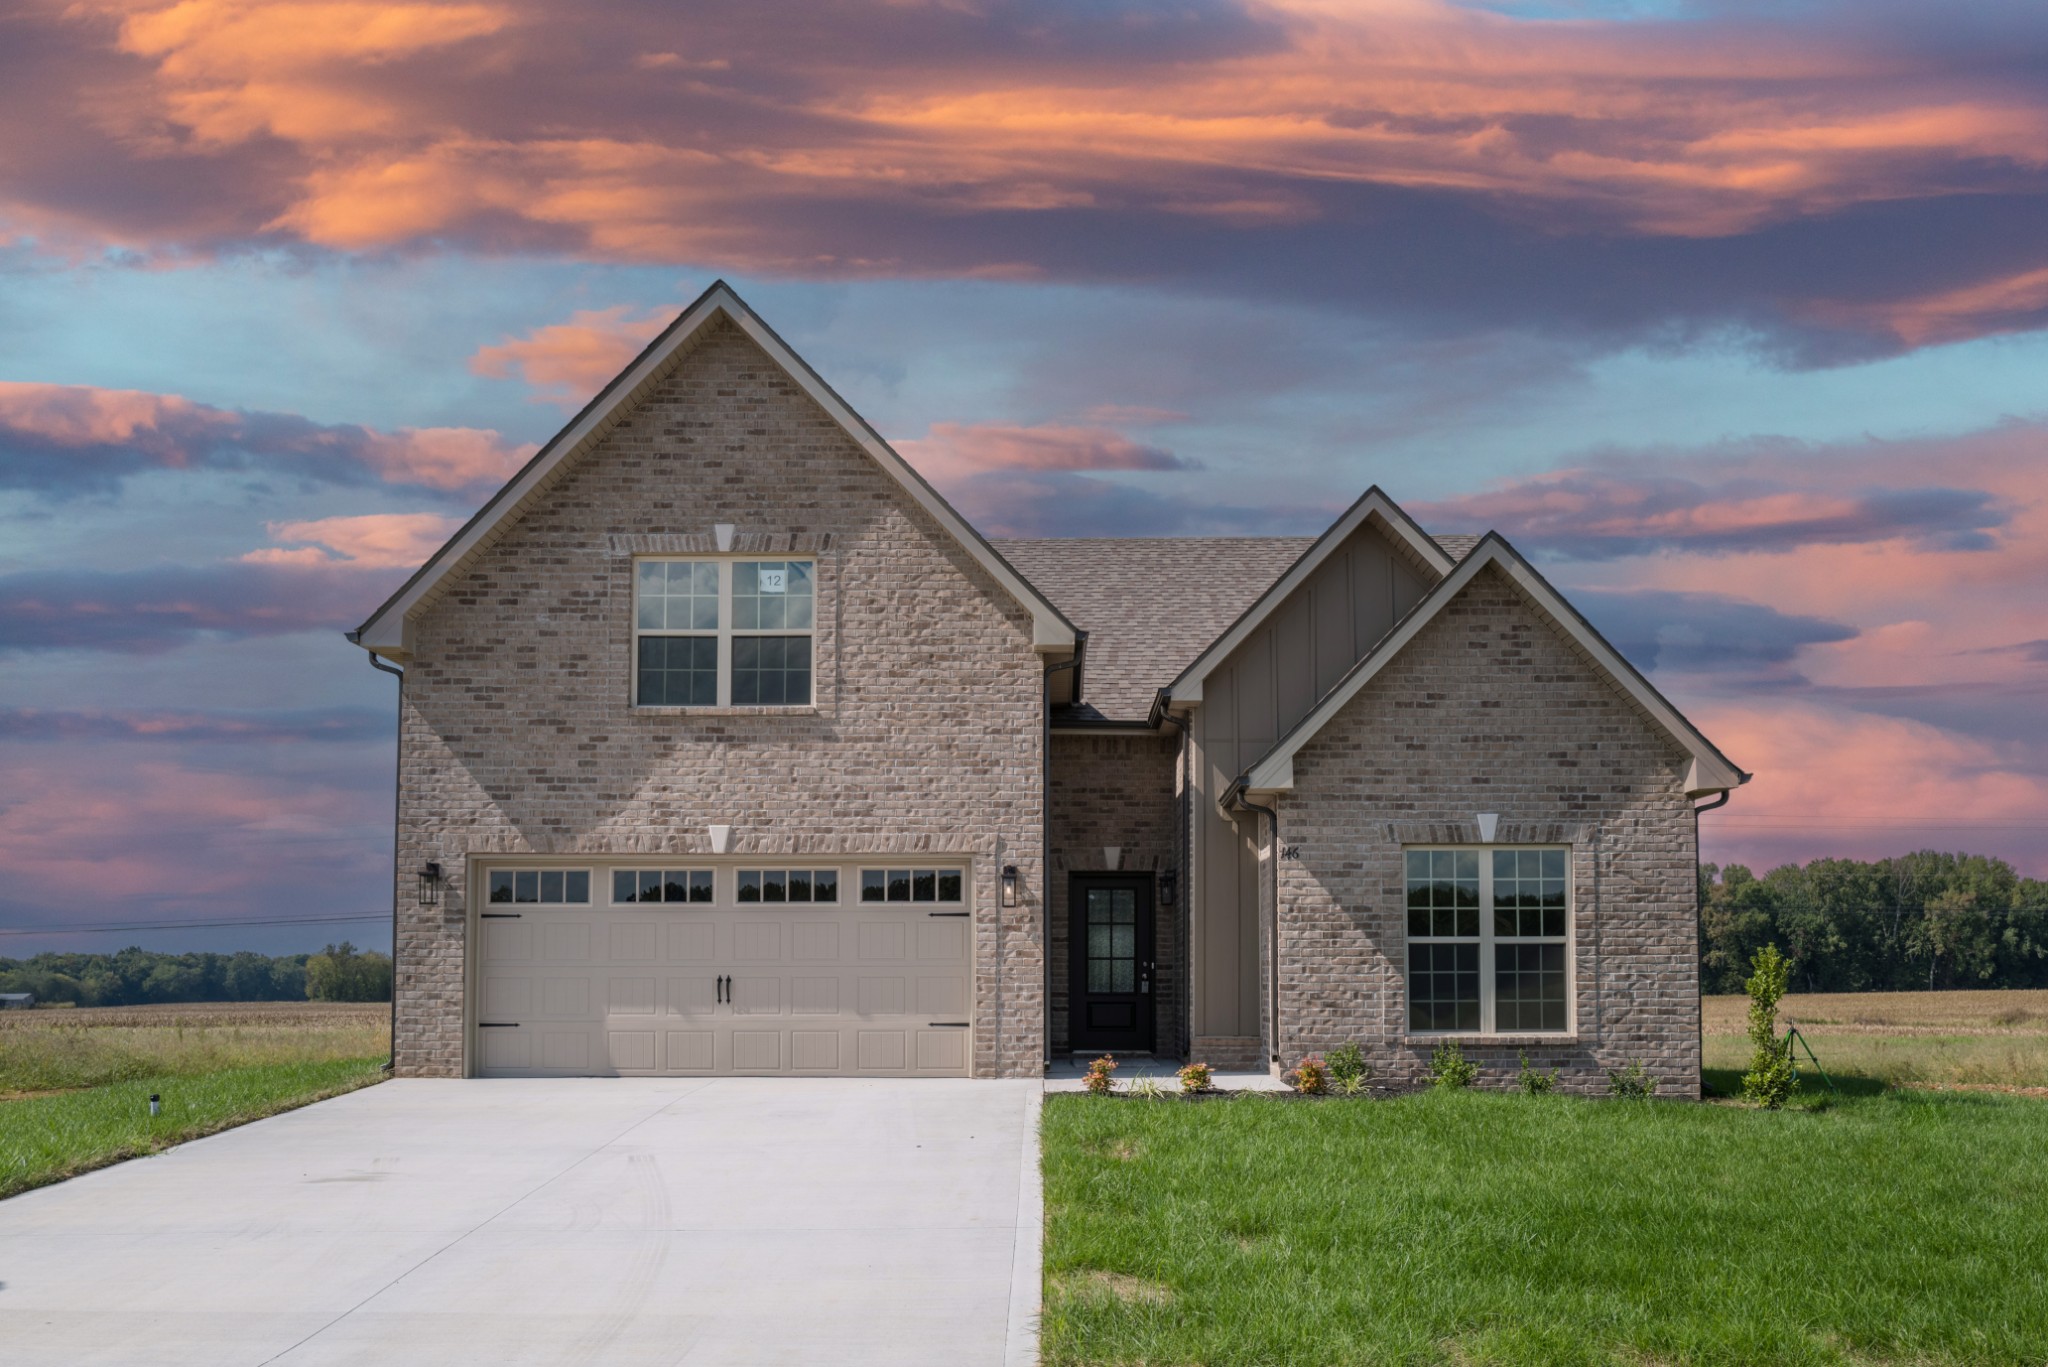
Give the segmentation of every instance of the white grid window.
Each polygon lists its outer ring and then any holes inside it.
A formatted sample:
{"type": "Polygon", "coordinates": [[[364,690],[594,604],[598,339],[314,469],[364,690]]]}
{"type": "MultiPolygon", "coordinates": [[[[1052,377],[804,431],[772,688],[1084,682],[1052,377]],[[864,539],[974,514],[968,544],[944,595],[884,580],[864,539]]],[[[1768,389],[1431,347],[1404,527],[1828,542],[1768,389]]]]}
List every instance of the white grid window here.
{"type": "Polygon", "coordinates": [[[964,896],[964,871],[957,867],[944,868],[871,868],[861,870],[860,901],[865,902],[913,902],[960,903],[964,896]]]}
{"type": "Polygon", "coordinates": [[[586,904],[590,902],[591,875],[588,869],[494,869],[487,873],[487,898],[490,903],[586,904]]]}
{"type": "Polygon", "coordinates": [[[1562,848],[1467,848],[1406,850],[1408,1026],[1413,1033],[1568,1033],[1571,1024],[1569,851],[1562,848]]]}
{"type": "Polygon", "coordinates": [[[640,706],[677,707],[748,706],[807,706],[813,701],[814,563],[807,560],[768,560],[643,558],[635,564],[635,703],[640,706]]]}

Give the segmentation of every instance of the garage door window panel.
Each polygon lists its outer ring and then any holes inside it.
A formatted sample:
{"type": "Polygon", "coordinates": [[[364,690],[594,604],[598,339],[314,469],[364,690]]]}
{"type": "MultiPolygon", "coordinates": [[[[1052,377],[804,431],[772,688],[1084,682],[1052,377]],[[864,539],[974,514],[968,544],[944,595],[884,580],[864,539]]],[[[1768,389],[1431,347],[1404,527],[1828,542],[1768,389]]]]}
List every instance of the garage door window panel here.
{"type": "Polygon", "coordinates": [[[862,869],[861,874],[861,900],[865,903],[887,902],[904,903],[960,904],[964,898],[964,871],[959,868],[914,868],[862,869]]]}
{"type": "Polygon", "coordinates": [[[736,900],[741,903],[836,903],[838,899],[838,871],[834,869],[790,869],[756,870],[741,869],[736,875],[736,900]]]}
{"type": "Polygon", "coordinates": [[[612,876],[612,901],[616,904],[711,904],[714,900],[714,875],[711,870],[667,869],[640,869],[636,870],[614,870],[612,876]]]}
{"type": "Polygon", "coordinates": [[[538,869],[513,870],[495,869],[487,872],[487,900],[492,903],[576,905],[590,903],[590,870],[538,869]]]}

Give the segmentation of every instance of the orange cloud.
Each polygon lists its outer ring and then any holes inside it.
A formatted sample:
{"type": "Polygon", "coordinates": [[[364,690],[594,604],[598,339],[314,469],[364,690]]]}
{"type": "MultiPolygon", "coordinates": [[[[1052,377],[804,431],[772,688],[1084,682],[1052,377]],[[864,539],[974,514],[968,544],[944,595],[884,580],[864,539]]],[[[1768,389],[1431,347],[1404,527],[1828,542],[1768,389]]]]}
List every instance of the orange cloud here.
{"type": "Polygon", "coordinates": [[[1895,300],[1856,304],[1820,300],[1804,311],[1816,320],[1832,324],[1877,325],[1891,332],[1906,344],[1919,346],[1960,340],[1993,332],[2013,331],[2039,325],[2043,314],[2048,312],[2048,267],[1993,278],[1957,288],[1895,300]]]}
{"type": "Polygon", "coordinates": [[[1138,443],[1112,430],[1094,426],[933,423],[926,437],[895,442],[896,449],[928,478],[943,486],[988,472],[1021,471],[1171,470],[1191,468],[1190,464],[1162,448],[1138,443]]]}
{"type": "Polygon", "coordinates": [[[313,568],[341,561],[365,568],[412,568],[424,562],[460,526],[463,519],[429,514],[374,514],[269,524],[267,530],[275,540],[314,544],[291,549],[274,547],[252,551],[239,558],[245,563],[313,568]]]}
{"type": "Polygon", "coordinates": [[[472,372],[492,378],[510,378],[514,373],[535,392],[531,398],[578,408],[624,368],[673,315],[660,310],[636,312],[627,306],[578,312],[566,323],[543,326],[518,339],[480,348],[469,360],[472,372]]]}
{"type": "MultiPolygon", "coordinates": [[[[1317,216],[1319,188],[1343,183],[1471,191],[1649,233],[1707,235],[1922,192],[1967,168],[1974,184],[2032,177],[2048,166],[2048,111],[2041,98],[1852,34],[1741,19],[1677,23],[1530,20],[1429,0],[1334,3],[1288,0],[1188,17],[1190,49],[1091,57],[1089,48],[1126,40],[1110,20],[1071,18],[1065,57],[1036,55],[1002,17],[961,6],[946,44],[924,45],[901,6],[818,16],[815,33],[773,32],[714,14],[684,22],[689,48],[647,50],[645,17],[628,5],[558,11],[525,0],[436,4],[365,0],[185,0],[164,8],[120,9],[119,48],[150,63],[147,89],[107,98],[130,138],[156,146],[166,125],[209,147],[275,137],[297,149],[289,203],[267,225],[324,245],[362,250],[493,225],[493,234],[556,233],[596,254],[635,259],[723,259],[792,270],[860,265],[762,231],[762,211],[839,198],[1029,212],[1106,204],[1236,222],[1290,222],[1317,216]],[[526,98],[533,72],[554,76],[544,101],[526,98]],[[565,53],[629,53],[592,66],[565,53]],[[772,57],[776,81],[747,82],[772,57]]],[[[1013,269],[1000,257],[960,269],[1013,269]]]]}
{"type": "Polygon", "coordinates": [[[512,443],[493,430],[468,428],[402,428],[393,433],[368,432],[362,448],[363,462],[387,481],[453,491],[472,485],[497,483],[509,478],[538,450],[534,444],[512,443]]]}

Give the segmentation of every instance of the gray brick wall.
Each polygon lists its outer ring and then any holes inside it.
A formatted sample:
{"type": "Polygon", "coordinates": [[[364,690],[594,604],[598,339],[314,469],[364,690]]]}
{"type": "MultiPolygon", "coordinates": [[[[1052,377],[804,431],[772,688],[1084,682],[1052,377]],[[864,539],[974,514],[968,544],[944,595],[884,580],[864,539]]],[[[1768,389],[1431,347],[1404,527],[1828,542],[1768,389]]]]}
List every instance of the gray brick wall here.
{"type": "Polygon", "coordinates": [[[1503,573],[1489,568],[1296,755],[1294,790],[1281,796],[1282,843],[1299,847],[1298,858],[1280,860],[1280,1042],[1287,1064],[1350,1039],[1361,1041],[1381,1080],[1419,1082],[1432,1044],[1406,1035],[1404,1014],[1404,844],[1477,842],[1476,812],[1500,814],[1499,843],[1568,843],[1573,849],[1576,1040],[1464,1045],[1483,1070],[1482,1084],[1510,1085],[1523,1047],[1536,1065],[1562,1069],[1561,1086],[1577,1091],[1604,1091],[1606,1070],[1639,1058],[1659,1078],[1664,1095],[1697,1096],[1700,1066],[1695,906],[1695,829],[1683,783],[1687,757],[1529,605],[1503,573]]]}
{"type": "MultiPolygon", "coordinates": [[[[1055,734],[1051,746],[1050,830],[1052,862],[1050,955],[1053,969],[1051,1030],[1055,1052],[1068,1049],[1069,950],[1071,873],[1104,871],[1103,846],[1120,846],[1122,872],[1155,873],[1176,868],[1179,801],[1175,797],[1180,737],[1169,728],[1165,735],[1107,736],[1055,734]]],[[[1184,905],[1160,906],[1155,895],[1155,1002],[1158,1054],[1177,1055],[1184,1049],[1185,979],[1180,922],[1184,905]]]]}
{"type": "Polygon", "coordinates": [[[1036,1075],[1042,1054],[1042,682],[1028,615],[743,334],[723,323],[444,596],[415,619],[402,716],[397,1060],[404,1075],[457,1075],[464,1067],[466,861],[482,853],[707,853],[709,823],[734,825],[734,853],[835,854],[937,851],[975,859],[975,1072],[1036,1075]],[[731,709],[715,714],[636,710],[631,704],[632,550],[709,551],[714,523],[737,526],[736,550],[803,554],[817,559],[816,708],[799,712],[731,709]],[[439,908],[418,907],[411,872],[430,859],[455,873],[439,908]],[[1001,910],[996,877],[1004,862],[1021,868],[1020,905],[1001,910]]]}

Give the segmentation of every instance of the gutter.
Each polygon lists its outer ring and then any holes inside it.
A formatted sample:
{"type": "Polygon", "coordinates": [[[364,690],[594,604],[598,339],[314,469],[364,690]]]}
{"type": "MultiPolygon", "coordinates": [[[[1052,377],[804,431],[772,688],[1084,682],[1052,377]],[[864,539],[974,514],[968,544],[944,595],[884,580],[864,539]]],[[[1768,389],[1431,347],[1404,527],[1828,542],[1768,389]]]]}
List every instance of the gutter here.
{"type": "Polygon", "coordinates": [[[1270,930],[1268,973],[1272,1028],[1270,1060],[1276,1064],[1280,1062],[1281,1029],[1279,959],[1279,865],[1281,854],[1279,815],[1275,809],[1250,802],[1246,799],[1247,783],[1245,777],[1239,776],[1223,794],[1219,804],[1229,810],[1244,810],[1265,816],[1269,823],[1269,875],[1271,890],[1270,930]]]}
{"type": "Polygon", "coordinates": [[[1187,1014],[1188,1028],[1184,1034],[1176,1030],[1176,1042],[1184,1051],[1192,1047],[1192,904],[1193,891],[1191,834],[1192,770],[1191,730],[1187,719],[1170,712],[1170,690],[1162,688],[1156,692],[1150,715],[1151,725],[1156,729],[1162,722],[1174,725],[1180,732],[1180,787],[1176,837],[1176,876],[1180,884],[1176,914],[1177,945],[1181,964],[1183,990],[1180,995],[1179,1008],[1187,1014]]]}
{"type": "MultiPolygon", "coordinates": [[[[398,993],[398,956],[399,944],[398,905],[399,899],[397,870],[399,855],[401,785],[400,768],[402,761],[404,671],[383,661],[375,652],[365,649],[371,667],[398,678],[397,741],[394,757],[393,851],[391,945],[392,974],[389,1034],[389,1057],[382,1071],[395,1073],[397,1037],[396,1026],[396,1008],[398,993]]],[[[344,633],[351,644],[359,644],[360,630],[344,633]]]]}
{"type": "MultiPolygon", "coordinates": [[[[1700,956],[1700,926],[1704,911],[1704,895],[1699,883],[1700,843],[1699,836],[1699,818],[1701,814],[1725,806],[1731,800],[1733,789],[1723,789],[1715,799],[1693,806],[1695,845],[1694,853],[1695,897],[1696,904],[1694,961],[1697,972],[1700,956]]],[[[1696,1016],[1696,1035],[1704,1056],[1704,1032],[1703,1003],[1697,991],[1695,1004],[1696,1016]]],[[[1704,1080],[1702,1080],[1702,1095],[1704,1095],[1704,1080]]],[[[1749,775],[1744,775],[1745,783],[1749,775]]]]}
{"type": "MultiPolygon", "coordinates": [[[[1079,699],[1080,669],[1088,633],[1077,629],[1075,651],[1067,660],[1044,666],[1042,679],[1041,832],[1041,953],[1043,972],[1042,995],[1042,1070],[1048,1073],[1053,1060],[1051,1008],[1054,970],[1051,955],[1051,890],[1050,831],[1052,808],[1050,783],[1052,724],[1050,693],[1052,678],[1057,672],[1075,670],[1075,698],[1079,699]]],[[[998,984],[1002,981],[1002,935],[1000,899],[998,899],[998,984]]],[[[1001,1066],[999,1024],[998,1033],[998,1072],[1001,1066]]]]}

